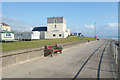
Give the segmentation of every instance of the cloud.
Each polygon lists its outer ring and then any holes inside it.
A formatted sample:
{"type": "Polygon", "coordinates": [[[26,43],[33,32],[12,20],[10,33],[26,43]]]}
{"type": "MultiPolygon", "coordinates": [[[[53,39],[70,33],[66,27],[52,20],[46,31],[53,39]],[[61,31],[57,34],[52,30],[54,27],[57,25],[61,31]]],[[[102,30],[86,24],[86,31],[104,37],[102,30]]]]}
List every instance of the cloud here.
{"type": "Polygon", "coordinates": [[[101,37],[114,37],[118,36],[118,23],[112,22],[110,22],[102,26],[97,26],[97,32],[100,38],[101,37]]]}
{"type": "Polygon", "coordinates": [[[25,22],[18,20],[17,19],[12,17],[13,18],[9,17],[4,17],[6,16],[2,17],[2,22],[4,22],[11,26],[11,29],[14,31],[32,31],[30,30],[34,27],[33,26],[25,22]]]}
{"type": "Polygon", "coordinates": [[[93,29],[94,27],[94,25],[90,24],[92,25],[85,24],[85,27],[88,28],[93,29]]]}
{"type": "Polygon", "coordinates": [[[118,27],[118,23],[110,23],[106,24],[109,25],[107,26],[113,28],[118,27]]]}
{"type": "Polygon", "coordinates": [[[79,32],[83,34],[81,35],[88,36],[94,37],[94,29],[89,28],[89,29],[84,26],[86,25],[68,25],[70,26],[66,25],[69,26],[66,28],[69,28],[71,33],[75,33],[78,32],[79,34],[79,32]]]}

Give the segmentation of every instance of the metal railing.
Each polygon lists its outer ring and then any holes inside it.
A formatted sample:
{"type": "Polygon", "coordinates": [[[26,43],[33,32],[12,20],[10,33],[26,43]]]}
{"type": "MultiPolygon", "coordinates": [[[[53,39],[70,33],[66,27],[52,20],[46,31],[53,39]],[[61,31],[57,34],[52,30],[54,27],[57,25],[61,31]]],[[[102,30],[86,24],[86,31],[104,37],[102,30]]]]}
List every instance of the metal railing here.
{"type": "Polygon", "coordinates": [[[113,41],[109,41],[111,42],[110,46],[111,46],[110,50],[111,48],[110,53],[111,56],[109,57],[111,58],[111,62],[113,74],[115,78],[118,78],[118,74],[120,70],[118,67],[118,64],[120,66],[118,63],[120,60],[119,53],[119,49],[120,49],[113,41]]]}
{"type": "Polygon", "coordinates": [[[120,59],[118,54],[119,50],[119,48],[112,40],[112,51],[114,58],[116,62],[117,65],[118,63],[118,59],[120,59]]]}

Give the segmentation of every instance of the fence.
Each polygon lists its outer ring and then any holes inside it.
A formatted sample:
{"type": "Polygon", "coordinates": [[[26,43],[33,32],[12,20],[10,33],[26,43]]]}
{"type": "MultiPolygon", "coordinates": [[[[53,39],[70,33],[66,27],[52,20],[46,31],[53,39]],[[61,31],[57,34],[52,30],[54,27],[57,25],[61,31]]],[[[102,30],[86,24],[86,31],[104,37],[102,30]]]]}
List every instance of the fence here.
{"type": "Polygon", "coordinates": [[[118,53],[119,52],[119,48],[113,41],[112,44],[112,51],[116,64],[118,64],[118,59],[119,61],[120,57],[118,53]]]}
{"type": "Polygon", "coordinates": [[[120,60],[120,52],[119,54],[120,49],[112,40],[111,42],[111,60],[113,71],[115,78],[119,77],[120,72],[119,74],[120,70],[119,68],[120,66],[120,62],[119,64],[120,60]]]}

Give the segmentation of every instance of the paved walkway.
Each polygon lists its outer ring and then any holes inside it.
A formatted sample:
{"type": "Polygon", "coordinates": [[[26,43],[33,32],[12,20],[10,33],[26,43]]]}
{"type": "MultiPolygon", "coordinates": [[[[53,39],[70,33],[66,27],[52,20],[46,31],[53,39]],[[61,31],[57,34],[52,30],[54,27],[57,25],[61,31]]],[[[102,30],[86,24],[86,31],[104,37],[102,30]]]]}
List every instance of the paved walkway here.
{"type": "Polygon", "coordinates": [[[54,54],[53,58],[49,57],[43,57],[43,56],[39,59],[34,60],[26,63],[17,65],[10,68],[4,69],[3,72],[3,78],[72,78],[76,76],[76,78],[97,78],[98,76],[98,72],[99,72],[99,77],[102,78],[114,78],[115,76],[113,71],[112,68],[110,60],[110,56],[108,51],[109,49],[109,42],[108,42],[105,40],[98,40],[100,41],[95,41],[90,43],[82,44],[69,48],[63,50],[63,54],[54,54]],[[101,63],[100,68],[99,67],[100,60],[102,52],[103,54],[104,52],[101,63]],[[92,54],[92,57],[88,60],[86,64],[85,63],[86,61],[92,54]],[[82,70],[81,68],[82,66],[83,66],[82,70]],[[84,66],[82,65],[84,64],[85,64],[84,66]],[[79,70],[81,69],[81,71],[79,70]],[[98,71],[99,69],[100,71],[98,71]]]}

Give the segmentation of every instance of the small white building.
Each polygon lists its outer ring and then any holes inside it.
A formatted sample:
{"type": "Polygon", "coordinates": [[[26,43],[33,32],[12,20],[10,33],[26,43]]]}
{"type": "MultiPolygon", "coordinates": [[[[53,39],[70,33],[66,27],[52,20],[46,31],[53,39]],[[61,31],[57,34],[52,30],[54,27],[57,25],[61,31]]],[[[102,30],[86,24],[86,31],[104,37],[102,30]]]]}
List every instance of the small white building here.
{"type": "Polygon", "coordinates": [[[14,33],[15,32],[11,31],[11,26],[10,26],[7,24],[2,22],[1,24],[0,22],[0,41],[14,41],[14,33]]]}
{"type": "Polygon", "coordinates": [[[65,38],[69,36],[70,34],[70,29],[66,29],[66,21],[64,17],[48,17],[47,20],[47,32],[45,34],[45,39],[49,39],[58,38],[65,38]]]}
{"type": "Polygon", "coordinates": [[[47,26],[43,27],[34,27],[32,31],[33,32],[33,39],[45,39],[45,35],[47,31],[47,26]],[[35,38],[34,36],[35,34],[36,36],[35,38]],[[38,38],[38,36],[39,36],[39,37],[38,38]]]}

